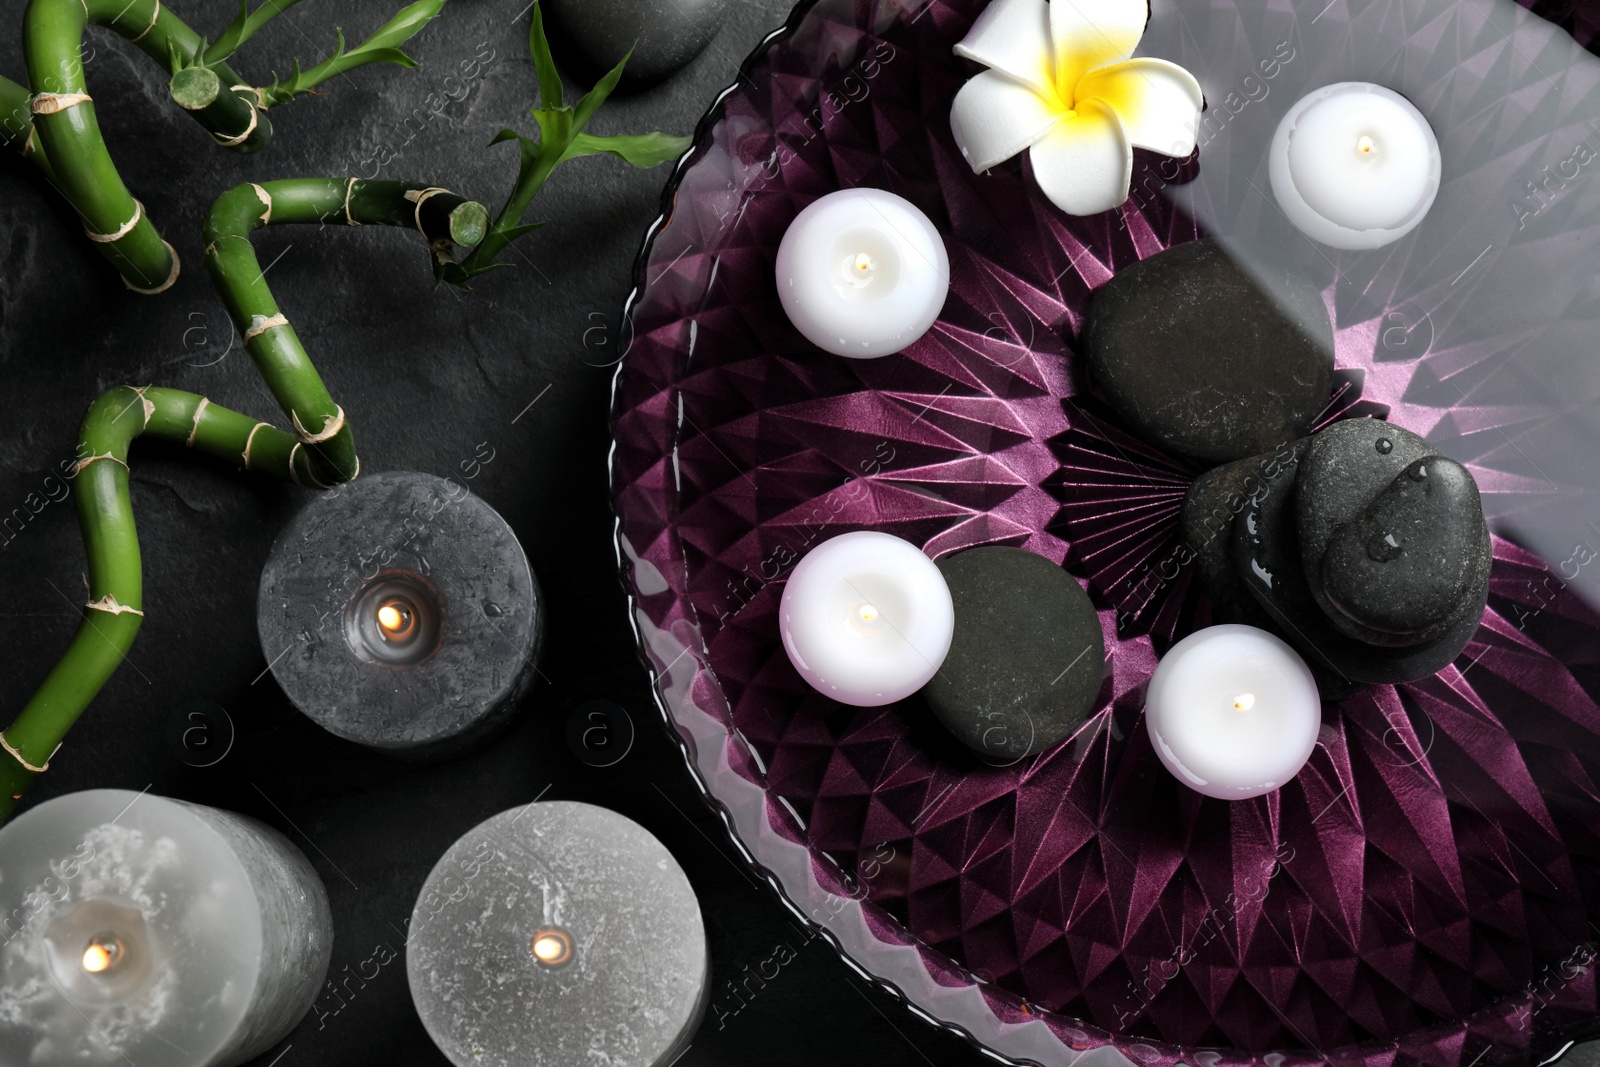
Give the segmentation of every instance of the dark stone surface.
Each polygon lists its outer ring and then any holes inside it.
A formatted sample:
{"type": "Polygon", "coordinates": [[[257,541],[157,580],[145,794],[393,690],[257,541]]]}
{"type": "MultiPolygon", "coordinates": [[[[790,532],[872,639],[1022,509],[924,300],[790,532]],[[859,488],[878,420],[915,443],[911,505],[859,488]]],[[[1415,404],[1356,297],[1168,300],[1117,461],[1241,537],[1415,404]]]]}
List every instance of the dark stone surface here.
{"type": "Polygon", "coordinates": [[[685,66],[709,46],[725,18],[726,0],[541,0],[554,44],[571,46],[565,54],[582,60],[587,75],[596,76],[609,70],[633,49],[623,77],[635,87],[657,82],[685,66]]]}
{"type": "Polygon", "coordinates": [[[1340,631],[1316,602],[1303,569],[1297,519],[1297,488],[1314,446],[1314,439],[1296,443],[1297,463],[1283,465],[1275,475],[1264,479],[1264,486],[1234,520],[1233,540],[1234,566],[1249,591],[1272,618],[1280,633],[1301,652],[1321,683],[1326,676],[1332,684],[1323,696],[1341,695],[1353,683],[1391,683],[1411,681],[1430,676],[1453,661],[1476,631],[1485,601],[1479,600],[1435,640],[1400,648],[1380,647],[1358,640],[1340,631]]]}
{"type": "MultiPolygon", "coordinates": [[[[412,1006],[403,965],[406,924],[428,871],[451,844],[488,816],[541,796],[607,805],[646,826],[683,864],[705,911],[715,985],[708,1020],[677,1067],[803,1067],[863,1058],[885,1067],[991,1063],[955,1035],[924,1025],[891,996],[865,984],[745,871],[719,819],[704,805],[654,704],[617,582],[607,481],[608,405],[620,315],[641,237],[657,213],[667,168],[640,172],[611,159],[584,159],[557,170],[527,216],[548,221],[468,294],[435,289],[417,237],[381,227],[272,227],[253,237],[268,281],[350,421],[368,473],[404,468],[460,477],[512,525],[547,596],[548,640],[536,684],[507,737],[468,759],[409,765],[326,733],[297,711],[272,678],[255,632],[255,588],[275,538],[313,494],[171,446],[135,443],[130,482],[143,553],[146,618],[136,645],[23,805],[91,786],[142,790],[242,812],[281,829],[305,852],[328,887],[335,918],[334,974],[347,986],[324,995],[292,1035],[251,1067],[445,1067],[412,1006]],[[237,731],[231,751],[212,767],[195,768],[168,747],[166,723],[191,698],[219,704],[237,731]],[[595,698],[614,702],[637,729],[631,751],[613,767],[593,767],[567,745],[570,714],[595,698]],[[722,981],[762,967],[782,945],[796,954],[761,996],[739,1000],[722,981]]],[[[91,400],[111,384],[148,382],[191,390],[261,418],[283,419],[239,345],[202,266],[200,224],[215,196],[241,181],[349,173],[437,182],[498,208],[516,174],[515,146],[485,147],[502,126],[536,133],[528,111],[536,96],[524,6],[456,0],[406,48],[421,68],[370,67],[333,80],[318,95],[273,109],[274,141],[247,158],[220,149],[167,98],[169,73],[110,32],[89,31],[85,75],[120,172],[183,258],[183,276],[159,299],[133,296],[85,239],[74,215],[24,161],[0,152],[0,362],[15,401],[0,431],[0,512],[10,513],[73,453],[79,421],[91,400]]],[[[48,504],[0,552],[0,578],[8,603],[0,681],[14,713],[61,654],[78,624],[83,558],[73,505],[48,504]]],[[[737,62],[789,12],[783,0],[733,4],[712,48],[648,93],[614,96],[595,121],[595,132],[691,131],[713,97],[737,78],[737,62]]],[[[353,38],[380,27],[402,0],[303,0],[245,45],[233,65],[256,82],[325,57],[337,22],[353,38]]],[[[238,6],[172,2],[199,32],[215,39],[238,6]]],[[[18,4],[0,36],[0,74],[22,73],[18,4]]]]}
{"type": "Polygon", "coordinates": [[[1233,563],[1232,534],[1234,519],[1245,509],[1251,496],[1263,487],[1264,480],[1277,472],[1281,466],[1294,460],[1294,445],[1286,443],[1274,451],[1214,468],[1199,475],[1184,497],[1179,523],[1185,543],[1194,553],[1194,563],[1203,586],[1212,603],[1215,622],[1244,624],[1275,631],[1274,623],[1247,589],[1233,563]]]}
{"type": "Polygon", "coordinates": [[[1335,610],[1331,617],[1337,625],[1358,637],[1371,630],[1388,635],[1390,644],[1412,644],[1436,638],[1484,596],[1492,553],[1477,486],[1466,468],[1446,456],[1419,458],[1396,477],[1356,520],[1338,528],[1321,561],[1321,577],[1326,597],[1335,610]],[[1342,624],[1353,621],[1356,633],[1342,624]]]}
{"type": "Polygon", "coordinates": [[[1423,437],[1378,419],[1349,419],[1338,421],[1316,434],[1304,463],[1297,490],[1296,517],[1304,567],[1314,595],[1325,612],[1334,610],[1322,592],[1321,561],[1338,527],[1358,520],[1362,513],[1395,478],[1416,460],[1439,454],[1423,437]]]}
{"type": "Polygon", "coordinates": [[[1227,462],[1262,453],[1306,434],[1329,400],[1332,376],[1333,331],[1319,291],[1310,281],[1289,274],[1254,280],[1211,241],[1200,240],[1173,247],[1121,271],[1095,294],[1078,343],[1096,385],[1134,432],[1166,449],[1207,462],[1227,462]]]}
{"type": "Polygon", "coordinates": [[[1053,746],[1077,730],[1094,704],[1101,688],[1105,657],[1103,632],[1093,604],[1075,578],[1042,556],[1013,547],[983,546],[940,559],[938,565],[948,583],[955,610],[955,628],[949,653],[936,676],[921,691],[936,716],[956,737],[990,763],[1009,763],[1053,746]]]}
{"type": "Polygon", "coordinates": [[[302,712],[329,731],[348,740],[411,758],[436,758],[468,751],[494,737],[508,725],[534,678],[544,631],[542,597],[514,532],[496,512],[458,482],[413,472],[387,472],[363,477],[322,494],[301,511],[280,536],[261,574],[257,611],[262,650],[279,685],[302,712]],[[406,661],[386,662],[362,647],[384,648],[375,626],[359,626],[378,609],[365,593],[383,583],[414,587],[415,633],[425,640],[406,661]]]}

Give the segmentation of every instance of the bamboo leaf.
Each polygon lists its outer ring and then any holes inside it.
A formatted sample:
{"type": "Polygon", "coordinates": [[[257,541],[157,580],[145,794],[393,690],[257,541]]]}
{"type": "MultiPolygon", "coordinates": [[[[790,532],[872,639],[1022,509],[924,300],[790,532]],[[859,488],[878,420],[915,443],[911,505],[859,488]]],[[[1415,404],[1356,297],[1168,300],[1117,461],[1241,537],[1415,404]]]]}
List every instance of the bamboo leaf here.
{"type": "Polygon", "coordinates": [[[240,0],[239,13],[217,40],[202,50],[200,61],[204,65],[213,66],[228,59],[247,40],[299,0],[265,0],[253,14],[248,12],[248,0],[240,0]]]}
{"type": "Polygon", "coordinates": [[[605,76],[601,78],[579,102],[575,109],[575,129],[582,130],[616,88],[633,51],[631,47],[629,51],[605,76]]]}
{"type": "Polygon", "coordinates": [[[575,136],[564,154],[563,160],[600,154],[610,155],[640,169],[648,169],[676,159],[693,143],[691,137],[670,135],[660,132],[646,134],[603,136],[580,133],[575,136]]]}
{"type": "Polygon", "coordinates": [[[358,47],[354,52],[394,48],[406,42],[441,13],[446,0],[418,0],[400,11],[358,47]]]}
{"type": "Polygon", "coordinates": [[[372,63],[390,63],[405,67],[416,67],[417,62],[397,47],[415,35],[442,10],[446,0],[418,0],[399,12],[369,38],[347,52],[342,30],[336,29],[337,45],[334,54],[301,74],[296,60],[296,74],[287,81],[277,81],[267,92],[267,104],[279,104],[314,90],[316,86],[333,77],[372,63]]]}
{"type": "Polygon", "coordinates": [[[541,6],[536,1],[533,5],[530,32],[530,50],[537,75],[540,107],[557,108],[564,106],[564,91],[543,26],[541,6]]]}

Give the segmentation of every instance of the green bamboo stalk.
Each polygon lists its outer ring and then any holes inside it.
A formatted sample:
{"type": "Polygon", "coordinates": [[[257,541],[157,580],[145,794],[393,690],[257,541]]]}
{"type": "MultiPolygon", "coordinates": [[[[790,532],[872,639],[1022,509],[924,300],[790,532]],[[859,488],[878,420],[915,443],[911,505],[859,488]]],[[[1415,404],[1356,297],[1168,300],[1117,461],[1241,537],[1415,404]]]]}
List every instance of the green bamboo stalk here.
{"type": "Polygon", "coordinates": [[[31,115],[31,94],[26,87],[0,76],[0,141],[37,165],[48,181],[55,185],[55,173],[39,146],[31,115]]]}
{"type": "Polygon", "coordinates": [[[247,416],[213,404],[200,395],[165,388],[121,386],[104,393],[91,405],[82,427],[76,481],[77,509],[88,561],[89,598],[84,619],[64,655],[0,739],[0,823],[6,819],[30,784],[42,774],[72,725],[125,658],[143,619],[141,560],[129,493],[128,449],[135,438],[152,435],[242,464],[245,468],[308,485],[309,459],[295,436],[247,416]]]}
{"type": "Polygon", "coordinates": [[[216,200],[204,226],[206,266],[250,355],[314,461],[310,477],[313,486],[325,487],[355,478],[360,466],[345,413],[332,399],[295,332],[274,299],[247,235],[267,224],[298,223],[363,225],[376,224],[416,228],[428,241],[437,269],[454,262],[450,246],[473,247],[484,239],[489,215],[483,206],[440,188],[412,182],[366,181],[353,178],[299,178],[235,186],[216,200]]]}
{"type": "MultiPolygon", "coordinates": [[[[80,51],[87,24],[107,25],[165,66],[179,64],[203,51],[203,39],[156,0],[31,0],[24,18],[23,41],[30,82],[35,92],[30,108],[38,140],[54,172],[56,185],[83,217],[87,233],[134,291],[149,294],[162,292],[176,281],[181,265],[170,244],[166,243],[123,183],[104,144],[84,76],[80,51]]],[[[261,147],[270,136],[270,125],[264,122],[253,99],[230,89],[216,106],[191,111],[221,144],[247,151],[261,147]]],[[[243,80],[224,64],[214,70],[231,87],[243,80]]]]}

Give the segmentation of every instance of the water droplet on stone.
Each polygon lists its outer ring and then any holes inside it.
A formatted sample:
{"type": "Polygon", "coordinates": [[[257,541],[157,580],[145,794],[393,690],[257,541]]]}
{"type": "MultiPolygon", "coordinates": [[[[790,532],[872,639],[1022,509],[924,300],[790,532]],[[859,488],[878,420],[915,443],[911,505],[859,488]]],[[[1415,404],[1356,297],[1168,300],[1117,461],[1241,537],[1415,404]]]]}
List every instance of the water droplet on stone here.
{"type": "Polygon", "coordinates": [[[1380,536],[1375,536],[1368,541],[1367,548],[1367,554],[1370,559],[1379,562],[1389,562],[1401,556],[1403,549],[1392,533],[1385,533],[1380,536]]]}
{"type": "Polygon", "coordinates": [[[1407,473],[1412,480],[1420,482],[1428,480],[1428,466],[1426,462],[1419,462],[1408,468],[1407,473]]]}
{"type": "Polygon", "coordinates": [[[486,602],[483,608],[484,614],[489,617],[496,618],[502,617],[504,613],[503,609],[497,604],[490,602],[486,602]]]}
{"type": "Polygon", "coordinates": [[[1393,450],[1393,442],[1388,438],[1379,438],[1375,444],[1376,451],[1380,454],[1387,455],[1393,450]]]}

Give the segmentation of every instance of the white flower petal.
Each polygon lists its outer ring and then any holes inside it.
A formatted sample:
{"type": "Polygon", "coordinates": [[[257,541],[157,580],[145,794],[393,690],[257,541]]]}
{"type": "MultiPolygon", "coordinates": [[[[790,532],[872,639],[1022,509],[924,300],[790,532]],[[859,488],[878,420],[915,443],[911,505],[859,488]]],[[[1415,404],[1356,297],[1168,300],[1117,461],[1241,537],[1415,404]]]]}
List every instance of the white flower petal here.
{"type": "Polygon", "coordinates": [[[1030,156],[1035,177],[1042,191],[1060,209],[1075,216],[1093,215],[1116,207],[1128,199],[1132,165],[1132,150],[1113,111],[1094,100],[1086,100],[1066,115],[1056,127],[1031,147],[1030,156]]]}
{"type": "Polygon", "coordinates": [[[1135,146],[1182,158],[1193,152],[1203,100],[1201,88],[1193,75],[1177,64],[1154,58],[1135,58],[1089,71],[1076,85],[1075,99],[1097,98],[1115,112],[1130,143],[1135,146]]]}
{"type": "Polygon", "coordinates": [[[1049,99],[1056,94],[1053,72],[1053,58],[1048,0],[992,0],[979,16],[964,39],[954,47],[955,53],[1028,83],[1049,99]]]}
{"type": "Polygon", "coordinates": [[[1052,106],[1030,87],[1006,75],[985,70],[970,79],[956,94],[951,113],[951,125],[956,144],[975,172],[981,173],[1023,151],[1047,133],[1067,112],[1052,106]]]}
{"type": "Polygon", "coordinates": [[[1084,73],[1096,67],[1128,58],[1142,37],[1148,13],[1147,0],[1050,0],[1050,15],[1057,84],[1067,92],[1084,73]]]}

